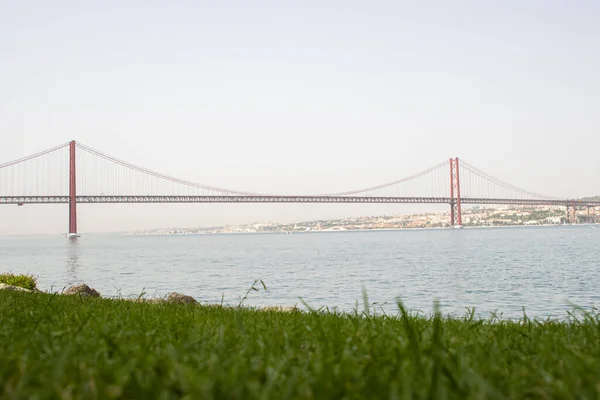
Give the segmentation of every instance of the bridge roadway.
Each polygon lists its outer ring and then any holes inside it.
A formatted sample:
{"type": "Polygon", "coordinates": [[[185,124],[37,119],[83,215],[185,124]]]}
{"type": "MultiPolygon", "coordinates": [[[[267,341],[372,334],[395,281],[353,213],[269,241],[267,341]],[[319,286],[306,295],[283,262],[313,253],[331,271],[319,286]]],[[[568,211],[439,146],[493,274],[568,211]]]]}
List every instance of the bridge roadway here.
{"type": "MultiPolygon", "coordinates": [[[[76,202],[81,204],[90,203],[395,203],[436,204],[450,204],[453,200],[449,197],[397,197],[357,196],[287,196],[267,195],[223,196],[219,195],[213,196],[193,196],[163,195],[151,196],[117,195],[113,196],[107,195],[97,196],[76,196],[76,202]]],[[[564,199],[524,199],[478,198],[461,197],[460,204],[497,205],[538,205],[557,206],[600,207],[600,200],[595,202],[564,199]]],[[[33,204],[66,204],[70,203],[69,196],[61,195],[54,196],[0,196],[0,204],[12,204],[16,205],[33,204]]]]}

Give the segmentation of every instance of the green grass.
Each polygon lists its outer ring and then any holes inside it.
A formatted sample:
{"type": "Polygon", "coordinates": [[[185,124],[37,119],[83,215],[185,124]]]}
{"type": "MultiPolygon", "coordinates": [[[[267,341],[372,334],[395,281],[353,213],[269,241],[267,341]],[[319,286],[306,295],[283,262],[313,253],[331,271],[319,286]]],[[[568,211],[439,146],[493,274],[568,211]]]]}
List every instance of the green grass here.
{"type": "Polygon", "coordinates": [[[0,283],[4,283],[12,286],[16,286],[31,290],[35,289],[37,280],[34,276],[30,275],[17,275],[10,273],[0,273],[0,283]]]}
{"type": "Polygon", "coordinates": [[[261,312],[253,310],[166,304],[133,303],[129,301],[33,293],[1,292],[0,301],[0,398],[68,399],[145,398],[259,399],[316,398],[468,398],[599,398],[600,390],[600,318],[594,313],[564,322],[523,320],[519,321],[477,320],[472,313],[461,319],[410,316],[402,309],[396,317],[366,315],[367,311],[354,314],[261,312]]]}

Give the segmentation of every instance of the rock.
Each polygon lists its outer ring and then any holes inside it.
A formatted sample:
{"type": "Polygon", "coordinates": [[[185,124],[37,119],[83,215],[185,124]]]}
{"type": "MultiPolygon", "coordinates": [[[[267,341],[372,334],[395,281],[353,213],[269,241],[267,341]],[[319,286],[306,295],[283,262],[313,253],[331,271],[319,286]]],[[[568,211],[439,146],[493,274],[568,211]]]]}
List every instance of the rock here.
{"type": "Polygon", "coordinates": [[[85,297],[100,297],[100,293],[95,290],[96,289],[91,288],[85,284],[81,284],[79,285],[75,285],[70,287],[63,292],[64,295],[79,295],[85,297]]]}
{"type": "Polygon", "coordinates": [[[31,290],[17,286],[9,285],[4,283],[0,283],[0,290],[15,291],[20,291],[31,292],[31,290]]]}
{"type": "Polygon", "coordinates": [[[150,303],[157,304],[161,304],[166,302],[166,300],[162,298],[151,298],[153,299],[148,299],[147,302],[150,303]]]}
{"type": "Polygon", "coordinates": [[[117,299],[119,299],[119,300],[132,302],[141,303],[146,301],[147,300],[141,297],[122,297],[117,299]]]}
{"type": "Polygon", "coordinates": [[[185,295],[180,293],[173,292],[171,293],[170,293],[168,297],[167,302],[171,303],[190,304],[198,304],[197,300],[190,296],[185,295]]]}

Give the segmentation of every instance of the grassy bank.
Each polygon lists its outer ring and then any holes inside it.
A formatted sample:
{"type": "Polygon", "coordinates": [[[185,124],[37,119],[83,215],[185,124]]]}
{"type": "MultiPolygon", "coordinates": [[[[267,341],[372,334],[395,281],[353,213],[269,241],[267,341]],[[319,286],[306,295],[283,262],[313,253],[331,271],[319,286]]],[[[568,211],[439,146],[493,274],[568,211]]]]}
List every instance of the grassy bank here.
{"type": "Polygon", "coordinates": [[[28,290],[32,290],[36,289],[37,285],[37,280],[35,276],[29,275],[19,275],[11,273],[0,273],[0,284],[5,284],[20,287],[28,290]]]}
{"type": "Polygon", "coordinates": [[[517,322],[459,319],[318,314],[306,312],[285,313],[167,304],[136,303],[127,301],[34,293],[0,292],[0,398],[179,398],[187,394],[194,398],[456,398],[557,398],[576,397],[597,398],[600,394],[600,320],[596,315],[568,323],[523,321],[517,322]]]}

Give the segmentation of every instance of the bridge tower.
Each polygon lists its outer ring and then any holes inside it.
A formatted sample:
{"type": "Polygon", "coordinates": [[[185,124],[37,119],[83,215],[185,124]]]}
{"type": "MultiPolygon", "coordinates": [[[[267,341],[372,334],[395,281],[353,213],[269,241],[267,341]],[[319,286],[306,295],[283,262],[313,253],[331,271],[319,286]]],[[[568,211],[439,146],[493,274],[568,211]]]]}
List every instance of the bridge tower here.
{"type": "Polygon", "coordinates": [[[76,200],[76,143],[74,140],[69,143],[70,156],[69,179],[69,236],[77,236],[77,223],[76,200]]]}
{"type": "Polygon", "coordinates": [[[457,157],[454,159],[449,159],[450,171],[450,222],[452,226],[462,226],[461,202],[460,193],[459,165],[459,160],[457,157]]]}

